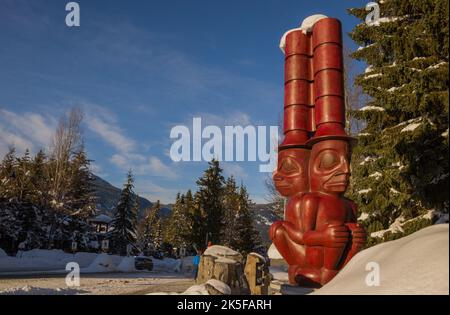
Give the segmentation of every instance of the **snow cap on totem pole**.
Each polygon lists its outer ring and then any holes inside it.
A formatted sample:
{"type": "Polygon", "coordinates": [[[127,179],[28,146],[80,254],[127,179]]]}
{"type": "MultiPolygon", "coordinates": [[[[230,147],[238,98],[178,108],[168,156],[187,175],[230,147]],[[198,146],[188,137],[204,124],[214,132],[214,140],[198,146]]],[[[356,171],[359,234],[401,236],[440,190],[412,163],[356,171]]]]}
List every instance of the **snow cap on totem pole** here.
{"type": "Polygon", "coordinates": [[[316,22],[327,17],[324,15],[314,15],[305,19],[299,28],[295,28],[285,32],[280,41],[280,48],[283,52],[285,56],[285,72],[284,115],[283,126],[284,140],[279,146],[279,150],[291,148],[308,148],[307,142],[315,130],[314,109],[314,89],[313,56],[312,34],[311,33],[313,26],[316,22]]]}
{"type": "Polygon", "coordinates": [[[344,69],[343,60],[342,37],[342,28],[339,20],[332,18],[323,18],[316,21],[311,28],[312,40],[312,67],[314,86],[314,121],[315,129],[313,137],[307,142],[308,146],[323,140],[344,140],[348,141],[352,144],[356,143],[356,139],[346,134],[345,127],[346,120],[345,113],[344,78],[343,73],[344,69]]]}

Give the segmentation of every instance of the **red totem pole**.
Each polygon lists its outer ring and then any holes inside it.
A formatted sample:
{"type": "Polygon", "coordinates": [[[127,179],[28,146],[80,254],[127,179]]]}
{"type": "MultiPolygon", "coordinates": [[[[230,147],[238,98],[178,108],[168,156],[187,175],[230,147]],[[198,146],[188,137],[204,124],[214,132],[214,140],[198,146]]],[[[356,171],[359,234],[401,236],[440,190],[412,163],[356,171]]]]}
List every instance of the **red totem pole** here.
{"type": "Polygon", "coordinates": [[[353,202],[343,197],[348,185],[350,169],[351,146],[356,140],[345,133],[345,115],[341,23],[336,19],[319,16],[314,16],[305,20],[301,28],[288,31],[283,37],[281,46],[285,53],[284,139],[278,150],[278,166],[273,177],[276,189],[284,196],[289,198],[286,208],[284,221],[277,221],[270,227],[270,237],[280,253],[289,265],[289,279],[291,283],[306,286],[320,287],[332,279],[338,272],[365,244],[366,236],[364,229],[357,223],[356,214],[357,208],[353,202]],[[310,23],[309,27],[304,27],[306,21],[310,23]]]}

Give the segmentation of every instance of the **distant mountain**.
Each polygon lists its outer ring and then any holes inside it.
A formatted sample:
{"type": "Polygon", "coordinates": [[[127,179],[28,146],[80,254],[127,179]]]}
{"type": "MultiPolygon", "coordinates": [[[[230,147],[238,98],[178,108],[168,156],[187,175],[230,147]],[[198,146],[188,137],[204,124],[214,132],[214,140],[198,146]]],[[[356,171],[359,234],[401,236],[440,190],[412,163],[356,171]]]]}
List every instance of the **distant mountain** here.
{"type": "MultiPolygon", "coordinates": [[[[93,174],[94,179],[95,195],[97,198],[96,208],[102,213],[112,217],[114,216],[115,208],[118,202],[120,197],[121,189],[117,188],[105,180],[93,174]]],[[[153,206],[153,202],[152,202],[145,198],[139,197],[140,208],[139,211],[138,216],[140,219],[143,215],[145,210],[153,206]]],[[[170,205],[161,205],[161,209],[160,216],[166,217],[170,214],[172,206],[170,205]]]]}
{"type": "Polygon", "coordinates": [[[271,224],[281,218],[277,218],[273,211],[274,207],[273,202],[268,204],[256,204],[253,206],[254,212],[254,225],[256,229],[259,233],[264,243],[271,243],[268,232],[271,224]]]}

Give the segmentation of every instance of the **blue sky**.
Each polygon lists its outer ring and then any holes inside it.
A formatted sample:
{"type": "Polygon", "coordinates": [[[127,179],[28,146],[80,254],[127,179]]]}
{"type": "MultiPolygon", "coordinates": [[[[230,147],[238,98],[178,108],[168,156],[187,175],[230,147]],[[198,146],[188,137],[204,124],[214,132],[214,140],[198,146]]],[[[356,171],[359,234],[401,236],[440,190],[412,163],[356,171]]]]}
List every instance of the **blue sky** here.
{"type": "MultiPolygon", "coordinates": [[[[81,106],[85,113],[83,127],[87,150],[95,172],[116,186],[122,186],[127,169],[132,168],[136,176],[136,192],[152,200],[160,199],[164,203],[172,202],[177,192],[195,188],[195,181],[206,167],[206,162],[173,162],[167,154],[173,141],[169,137],[171,127],[180,124],[191,126],[193,117],[201,117],[204,125],[277,125],[282,117],[283,99],[283,56],[277,45],[284,31],[298,26],[305,17],[319,13],[341,19],[346,34],[360,21],[347,14],[346,8],[365,6],[365,1],[345,1],[205,0],[144,1],[80,0],[81,27],[70,28],[65,25],[66,0],[0,0],[0,153],[2,157],[9,145],[15,145],[19,152],[30,147],[34,153],[41,147],[47,147],[58,118],[73,106],[81,106]]],[[[226,176],[233,175],[247,186],[254,202],[264,202],[266,192],[264,181],[268,174],[258,172],[259,162],[227,162],[222,164],[226,176]]],[[[345,35],[344,42],[354,51],[356,45],[345,35]]]]}

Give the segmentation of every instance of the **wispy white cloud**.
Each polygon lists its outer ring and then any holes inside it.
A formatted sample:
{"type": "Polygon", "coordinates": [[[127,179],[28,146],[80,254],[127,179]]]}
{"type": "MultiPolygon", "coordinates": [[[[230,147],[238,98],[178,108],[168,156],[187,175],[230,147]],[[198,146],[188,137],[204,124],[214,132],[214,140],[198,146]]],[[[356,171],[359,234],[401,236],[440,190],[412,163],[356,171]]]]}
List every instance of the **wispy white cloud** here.
{"type": "Polygon", "coordinates": [[[51,143],[53,135],[57,122],[55,118],[51,116],[45,116],[40,114],[28,112],[22,113],[16,113],[8,110],[0,109],[0,154],[4,155],[10,146],[14,146],[20,154],[28,148],[31,152],[35,152],[41,148],[48,149],[51,143]]]}
{"type": "Polygon", "coordinates": [[[119,168],[125,171],[126,170],[132,169],[135,175],[160,177],[168,179],[175,179],[179,177],[177,172],[175,172],[173,163],[169,165],[164,164],[158,157],[154,156],[146,157],[142,154],[124,153],[117,153],[110,158],[110,162],[119,168]]]}
{"type": "Polygon", "coordinates": [[[246,172],[243,167],[236,163],[230,162],[222,162],[221,165],[222,168],[225,176],[227,177],[232,176],[237,180],[243,180],[247,178],[248,178],[248,174],[246,172]]]}
{"type": "Polygon", "coordinates": [[[89,107],[86,117],[86,122],[88,129],[100,137],[104,141],[114,147],[117,151],[122,152],[128,152],[132,151],[136,149],[136,142],[125,134],[125,133],[118,125],[117,119],[112,113],[101,107],[97,106],[93,107],[89,107]]]}

